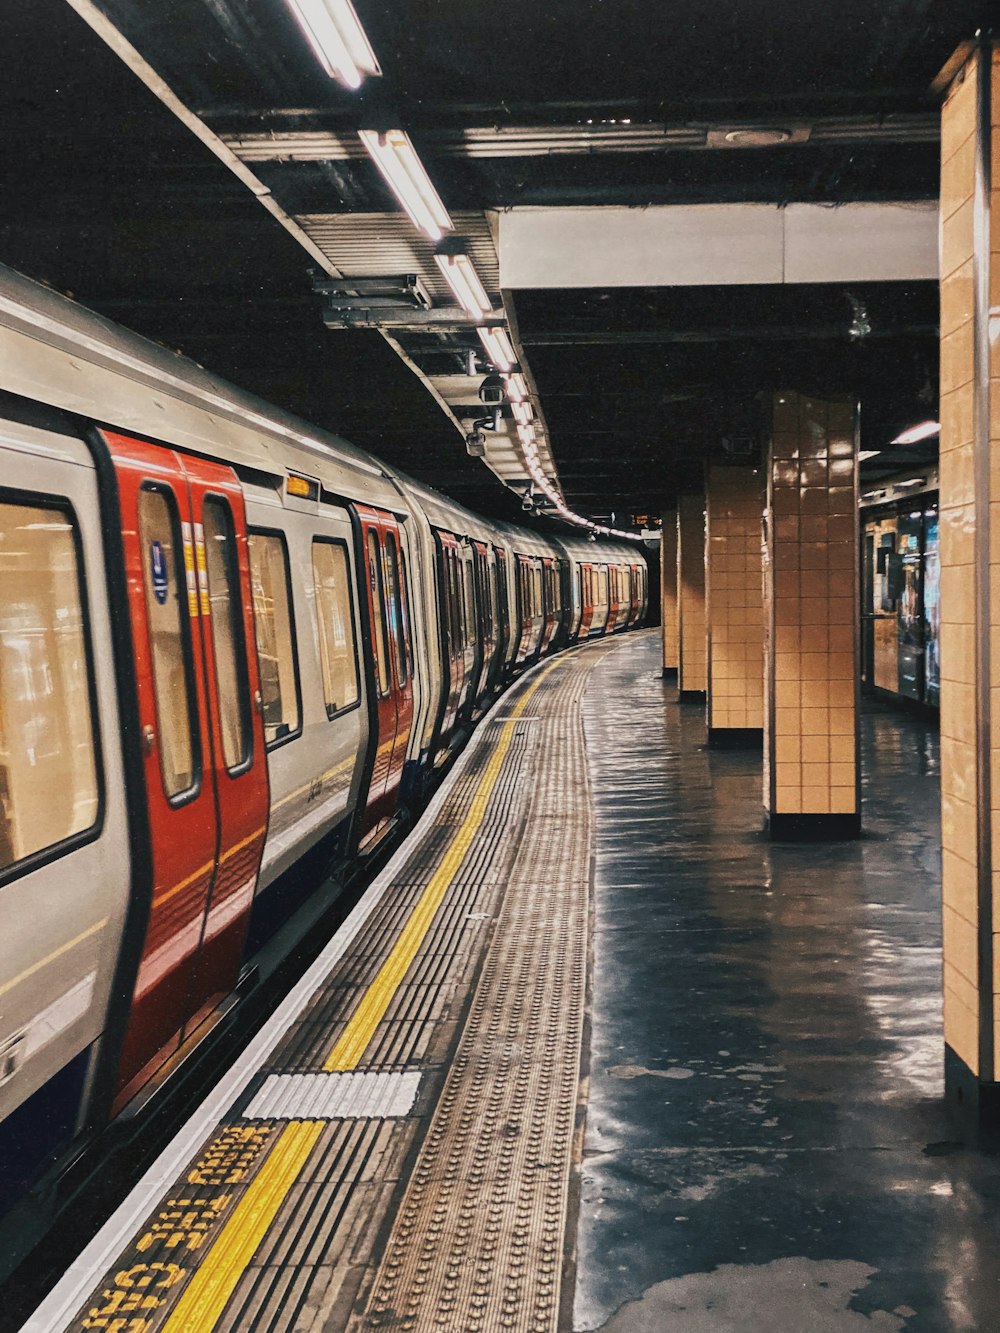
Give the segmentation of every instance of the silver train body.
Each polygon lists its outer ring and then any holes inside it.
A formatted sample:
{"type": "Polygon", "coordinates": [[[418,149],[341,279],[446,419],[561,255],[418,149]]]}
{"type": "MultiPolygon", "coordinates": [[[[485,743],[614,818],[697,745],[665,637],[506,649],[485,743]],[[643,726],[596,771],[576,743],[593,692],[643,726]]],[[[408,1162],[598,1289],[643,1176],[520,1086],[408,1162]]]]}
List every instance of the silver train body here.
{"type": "Polygon", "coordinates": [[[504,684],[543,655],[641,623],[647,596],[646,562],[629,545],[554,538],[486,521],[348,444],[281,412],[8,270],[0,271],[0,1208],[8,1211],[51,1189],[65,1163],[164,1080],[225,1009],[253,967],[263,972],[328,906],[326,873],[366,855],[417,811],[439,771],[504,684]]]}

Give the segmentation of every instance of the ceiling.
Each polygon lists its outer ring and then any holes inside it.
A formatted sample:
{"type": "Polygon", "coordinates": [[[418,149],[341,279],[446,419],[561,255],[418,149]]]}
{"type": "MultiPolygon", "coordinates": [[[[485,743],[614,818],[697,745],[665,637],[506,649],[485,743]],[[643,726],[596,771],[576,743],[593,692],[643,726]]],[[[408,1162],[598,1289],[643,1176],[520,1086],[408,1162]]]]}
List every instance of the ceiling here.
{"type": "MultiPolygon", "coordinates": [[[[2,144],[0,151],[0,258],[272,401],[342,434],[483,512],[520,518],[520,503],[464,445],[463,433],[483,411],[462,350],[480,347],[468,322],[326,328],[316,276],[420,273],[436,305],[447,298],[427,244],[401,212],[356,138],[358,128],[406,128],[522,352],[546,429],[542,458],[574,510],[622,522],[698,485],[705,459],[760,429],[761,396],[779,385],[858,394],[865,450],[884,446],[900,428],[937,410],[937,288],[931,281],[501,291],[494,245],[498,212],[521,207],[929,200],[938,192],[936,73],[989,12],[978,0],[844,0],[839,6],[790,0],[734,0],[709,6],[693,0],[511,0],[502,7],[471,0],[354,0],[383,72],[352,94],[323,73],[282,0],[8,0],[0,9],[2,144]],[[146,84],[91,26],[101,21],[145,62],[146,84]],[[731,147],[747,129],[771,131],[772,147],[731,147]],[[148,85],[159,77],[189,118],[186,125],[148,85]]],[[[489,461],[512,482],[522,474],[492,440],[489,461]]]]}

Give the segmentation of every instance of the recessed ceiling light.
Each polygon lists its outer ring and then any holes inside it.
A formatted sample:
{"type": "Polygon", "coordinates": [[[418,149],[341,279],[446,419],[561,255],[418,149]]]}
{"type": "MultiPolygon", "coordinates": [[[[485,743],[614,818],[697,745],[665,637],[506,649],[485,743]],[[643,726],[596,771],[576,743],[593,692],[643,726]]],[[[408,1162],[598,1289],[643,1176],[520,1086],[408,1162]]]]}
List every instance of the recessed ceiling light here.
{"type": "Polygon", "coordinates": [[[359,137],[389,186],[415,225],[436,241],[440,240],[444,232],[453,229],[453,224],[407,134],[403,130],[393,129],[388,131],[358,130],[359,137]]]}
{"type": "Polygon", "coordinates": [[[937,421],[927,420],[911,427],[899,433],[890,443],[897,445],[904,445],[916,443],[934,437],[940,433],[940,425],[937,421]]]}
{"type": "Polygon", "coordinates": [[[775,146],[791,142],[794,134],[788,129],[773,127],[743,127],[724,131],[721,136],[721,140],[724,144],[734,147],[762,147],[775,146]]]}
{"type": "Polygon", "coordinates": [[[367,37],[349,0],[288,0],[291,9],[318,59],[327,73],[351,89],[358,89],[366,75],[381,75],[381,70],[367,37]]]}

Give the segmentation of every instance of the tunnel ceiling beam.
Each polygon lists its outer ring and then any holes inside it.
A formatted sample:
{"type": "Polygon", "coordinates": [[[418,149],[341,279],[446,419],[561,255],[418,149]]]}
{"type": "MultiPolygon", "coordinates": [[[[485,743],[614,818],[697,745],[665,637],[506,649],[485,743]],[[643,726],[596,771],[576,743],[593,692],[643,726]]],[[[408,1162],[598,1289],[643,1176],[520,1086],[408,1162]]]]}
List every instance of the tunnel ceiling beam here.
{"type": "Polygon", "coordinates": [[[516,208],[499,213],[500,284],[504,290],[532,289],[934,280],[938,274],[936,201],[851,203],[833,207],[813,204],[728,204],[652,206],[647,208],[601,207],[516,208]]]}

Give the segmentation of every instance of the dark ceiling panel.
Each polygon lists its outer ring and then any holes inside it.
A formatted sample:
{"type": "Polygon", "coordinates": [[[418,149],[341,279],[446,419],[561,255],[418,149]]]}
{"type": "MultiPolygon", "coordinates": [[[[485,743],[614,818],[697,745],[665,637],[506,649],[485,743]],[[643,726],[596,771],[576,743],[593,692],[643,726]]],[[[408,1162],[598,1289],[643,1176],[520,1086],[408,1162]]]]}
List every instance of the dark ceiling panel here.
{"type": "MultiPolygon", "coordinates": [[[[445,201],[456,212],[513,206],[932,198],[937,190],[937,144],[931,139],[896,144],[874,135],[848,143],[817,140],[770,149],[704,149],[469,158],[445,150],[443,135],[462,128],[595,125],[626,120],[673,126],[934,112],[929,83],[953,50],[990,16],[982,0],[845,0],[837,6],[790,0],[604,0],[512,0],[500,7],[455,0],[354,0],[385,74],[351,95],[321,73],[283,0],[100,0],[106,12],[181,97],[219,132],[339,129],[348,139],[359,126],[408,128],[445,201]]],[[[180,124],[61,0],[8,0],[0,9],[3,208],[0,217],[0,258],[294,412],[337,431],[484,510],[519,516],[516,503],[464,449],[460,438],[418,381],[375,333],[327,333],[310,285],[310,258],[219,161],[180,124]]],[[[757,394],[771,384],[848,388],[862,396],[865,443],[879,443],[937,402],[936,289],[932,284],[517,293],[517,315],[568,497],[583,508],[649,508],[698,481],[706,454],[731,433],[757,429],[757,394]],[[852,337],[860,303],[868,333],[852,337]]],[[[395,207],[373,167],[361,159],[253,165],[291,213],[378,212],[395,207]]],[[[413,339],[425,370],[457,370],[431,334],[413,339]]]]}
{"type": "Polygon", "coordinates": [[[879,448],[916,418],[933,414],[937,400],[937,286],[931,282],[870,284],[523,292],[516,294],[519,328],[538,385],[567,499],[582,508],[598,508],[613,493],[622,509],[655,510],[672,502],[678,492],[699,487],[705,459],[724,453],[725,441],[761,435],[767,391],[783,387],[856,394],[862,403],[862,448],[879,448]],[[851,334],[860,311],[869,330],[861,337],[851,334]]]}

